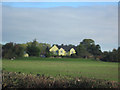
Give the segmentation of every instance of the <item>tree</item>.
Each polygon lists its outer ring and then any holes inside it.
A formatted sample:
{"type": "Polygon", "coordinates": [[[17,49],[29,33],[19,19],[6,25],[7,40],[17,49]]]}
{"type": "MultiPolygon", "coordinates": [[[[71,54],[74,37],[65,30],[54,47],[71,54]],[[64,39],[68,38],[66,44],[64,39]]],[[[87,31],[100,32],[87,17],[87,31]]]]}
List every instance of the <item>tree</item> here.
{"type": "Polygon", "coordinates": [[[11,43],[5,43],[7,44],[3,45],[2,50],[2,57],[5,58],[10,58],[8,59],[15,57],[15,52],[13,52],[14,46],[13,42],[9,42],[11,43]]]}
{"type": "Polygon", "coordinates": [[[90,39],[85,39],[81,42],[79,43],[81,44],[87,48],[91,47],[89,46],[95,44],[94,40],[90,39]]]}
{"type": "Polygon", "coordinates": [[[102,53],[100,46],[100,45],[97,44],[96,46],[94,40],[90,39],[85,39],[81,42],[79,43],[84,46],[87,52],[91,54],[91,55],[95,57],[95,59],[99,59],[98,58],[100,59],[100,56],[102,53]]]}
{"type": "Polygon", "coordinates": [[[120,47],[118,47],[118,62],[120,62],[120,47]]]}
{"type": "Polygon", "coordinates": [[[19,44],[15,44],[14,47],[13,52],[14,50],[15,56],[16,57],[23,57],[24,53],[24,47],[23,47],[19,44]]]}
{"type": "Polygon", "coordinates": [[[27,43],[23,44],[25,43],[21,44],[19,44],[22,48],[23,46],[24,51],[26,51],[28,43],[27,45],[27,43]]]}
{"type": "Polygon", "coordinates": [[[118,62],[118,50],[117,49],[113,49],[112,52],[113,60],[111,61],[115,62],[118,62]]]}
{"type": "Polygon", "coordinates": [[[119,47],[118,50],[114,49],[112,51],[106,52],[108,51],[103,52],[101,60],[104,61],[114,62],[118,62],[119,56],[119,47]]]}
{"type": "Polygon", "coordinates": [[[18,44],[16,44],[12,42],[8,43],[7,42],[4,46],[3,44],[2,51],[2,57],[5,58],[12,59],[10,58],[18,57],[22,57],[24,53],[24,51],[23,47],[18,44]]]}
{"type": "Polygon", "coordinates": [[[39,43],[40,55],[45,55],[46,53],[46,48],[50,48],[50,44],[43,43],[39,43]]]}
{"type": "Polygon", "coordinates": [[[99,45],[91,44],[93,45],[89,45],[91,46],[87,48],[87,51],[93,55],[94,55],[95,59],[99,57],[102,53],[102,52],[99,45]]]}
{"type": "Polygon", "coordinates": [[[38,42],[36,40],[35,38],[31,44],[28,44],[27,49],[28,50],[26,50],[29,55],[32,56],[39,56],[40,50],[38,44],[38,42]]]}
{"type": "Polygon", "coordinates": [[[2,44],[0,44],[0,60],[2,57],[2,44]]]}
{"type": "Polygon", "coordinates": [[[75,47],[75,45],[69,44],[68,47],[75,47]]]}
{"type": "Polygon", "coordinates": [[[50,55],[49,48],[48,46],[45,51],[46,52],[45,55],[47,57],[51,56],[50,55]]]}
{"type": "Polygon", "coordinates": [[[82,58],[90,56],[90,54],[83,45],[79,44],[81,45],[78,45],[76,49],[77,51],[77,56],[84,57],[82,58]]]}

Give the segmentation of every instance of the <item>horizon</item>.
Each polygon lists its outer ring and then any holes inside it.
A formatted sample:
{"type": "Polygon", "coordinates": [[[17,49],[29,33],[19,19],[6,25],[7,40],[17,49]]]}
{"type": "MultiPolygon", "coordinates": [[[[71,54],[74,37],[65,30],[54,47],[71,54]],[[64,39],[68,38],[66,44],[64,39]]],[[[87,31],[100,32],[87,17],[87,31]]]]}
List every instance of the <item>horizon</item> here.
{"type": "MultiPolygon", "coordinates": [[[[73,44],[62,44],[64,43],[59,44],[55,43],[52,44],[44,42],[40,42],[36,40],[39,44],[41,43],[45,44],[49,44],[52,48],[53,45],[63,45],[61,44],[65,45],[72,45],[77,46],[81,43],[79,42],[77,45],[73,44]]],[[[21,43],[9,42],[4,43],[0,43],[0,44],[4,45],[8,43],[21,44],[26,44],[33,41],[34,40],[30,41],[29,41],[21,43]]],[[[116,48],[114,48],[110,50],[102,50],[101,45],[99,44],[94,43],[96,44],[94,45],[99,45],[102,52],[107,51],[112,51],[114,49],[118,49],[119,47],[119,46],[116,48]]],[[[82,42],[82,41],[81,40],[81,42],[82,42]]],[[[94,40],[94,42],[95,42],[95,41],[94,40]]]]}
{"type": "Polygon", "coordinates": [[[117,27],[118,23],[117,10],[118,9],[117,2],[100,2],[102,3],[94,2],[78,2],[55,2],[57,3],[52,2],[48,3],[49,2],[40,2],[35,3],[31,2],[21,3],[15,2],[17,3],[11,2],[13,3],[3,2],[2,5],[2,20],[3,18],[2,25],[3,29],[2,34],[2,43],[12,42],[21,43],[25,43],[31,41],[35,38],[36,38],[38,42],[43,43],[47,43],[51,45],[56,43],[60,45],[61,44],[70,45],[68,44],[78,45],[83,39],[88,38],[95,40],[95,44],[99,44],[101,46],[101,50],[104,51],[109,51],[115,49],[113,48],[118,48],[118,31],[117,27]]]}

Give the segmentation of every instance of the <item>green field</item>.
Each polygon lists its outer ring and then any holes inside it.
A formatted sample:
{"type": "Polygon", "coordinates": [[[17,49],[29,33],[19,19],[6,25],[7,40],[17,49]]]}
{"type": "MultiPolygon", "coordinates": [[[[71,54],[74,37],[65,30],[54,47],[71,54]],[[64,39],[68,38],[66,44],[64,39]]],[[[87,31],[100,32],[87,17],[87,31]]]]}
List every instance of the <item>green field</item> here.
{"type": "Polygon", "coordinates": [[[34,57],[30,58],[22,58],[14,60],[2,60],[2,66],[3,70],[8,71],[16,72],[20,72],[30,74],[43,74],[47,76],[51,76],[55,77],[59,76],[64,77],[64,76],[71,77],[78,77],[82,76],[84,77],[93,78],[109,80],[118,81],[118,63],[108,62],[97,61],[89,59],[70,58],[39,58],[34,57]]]}

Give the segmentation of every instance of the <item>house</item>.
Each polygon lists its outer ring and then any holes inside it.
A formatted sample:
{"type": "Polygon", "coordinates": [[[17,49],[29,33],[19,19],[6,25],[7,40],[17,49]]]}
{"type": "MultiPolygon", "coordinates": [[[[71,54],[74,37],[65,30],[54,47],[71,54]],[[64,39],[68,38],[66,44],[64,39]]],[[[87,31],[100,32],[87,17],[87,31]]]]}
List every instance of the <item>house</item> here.
{"type": "Polygon", "coordinates": [[[25,53],[24,56],[25,57],[29,57],[29,54],[25,53]]]}
{"type": "Polygon", "coordinates": [[[77,53],[76,52],[74,48],[71,48],[70,51],[70,55],[73,54],[77,53]]]}
{"type": "Polygon", "coordinates": [[[76,53],[75,46],[71,46],[63,45],[53,45],[51,49],[50,47],[50,50],[48,51],[53,52],[54,55],[65,56],[70,56],[71,54],[75,54],[76,53]]]}
{"type": "Polygon", "coordinates": [[[59,48],[55,45],[48,51],[53,52],[53,54],[58,55],[59,48]]]}
{"type": "Polygon", "coordinates": [[[60,48],[59,51],[58,55],[61,56],[66,56],[66,51],[62,48],[60,48]]]}

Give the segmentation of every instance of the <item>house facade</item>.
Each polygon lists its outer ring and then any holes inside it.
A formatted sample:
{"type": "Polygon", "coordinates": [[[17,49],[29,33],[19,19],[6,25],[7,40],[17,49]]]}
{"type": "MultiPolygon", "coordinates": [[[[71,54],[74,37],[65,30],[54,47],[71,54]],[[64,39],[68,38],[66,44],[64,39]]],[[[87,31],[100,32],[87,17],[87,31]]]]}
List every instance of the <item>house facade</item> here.
{"type": "Polygon", "coordinates": [[[49,51],[56,55],[58,55],[59,48],[55,45],[51,48],[50,49],[49,51]]]}
{"type": "Polygon", "coordinates": [[[72,47],[68,46],[63,46],[53,45],[50,49],[49,51],[53,53],[54,55],[65,56],[70,56],[72,54],[76,54],[76,52],[75,47],[71,46],[72,47]]]}
{"type": "Polygon", "coordinates": [[[74,48],[71,48],[70,51],[70,55],[73,54],[77,53],[76,52],[74,48]]]}
{"type": "Polygon", "coordinates": [[[66,56],[66,51],[62,48],[60,48],[59,51],[58,55],[61,56],[66,56]]]}
{"type": "Polygon", "coordinates": [[[29,57],[29,55],[30,54],[26,53],[25,52],[24,57],[29,57]]]}

